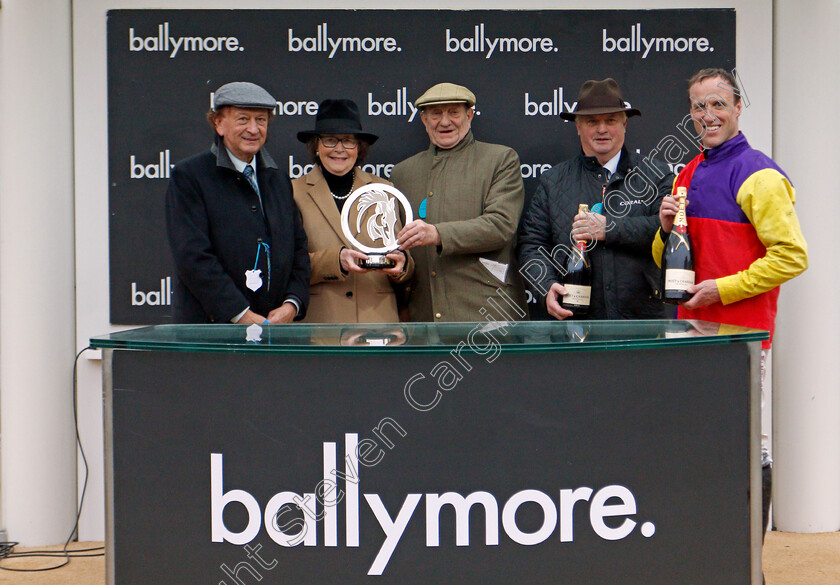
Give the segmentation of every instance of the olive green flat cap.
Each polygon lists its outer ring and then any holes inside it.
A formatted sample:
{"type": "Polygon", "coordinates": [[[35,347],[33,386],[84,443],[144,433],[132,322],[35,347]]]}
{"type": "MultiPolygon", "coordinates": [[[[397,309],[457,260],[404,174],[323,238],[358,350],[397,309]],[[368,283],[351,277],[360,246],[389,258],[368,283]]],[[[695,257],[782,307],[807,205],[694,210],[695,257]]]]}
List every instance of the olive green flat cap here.
{"type": "Polygon", "coordinates": [[[429,89],[413,103],[418,108],[434,105],[450,103],[465,103],[467,107],[471,107],[475,105],[476,99],[475,95],[466,87],[450,83],[439,83],[429,89]]]}

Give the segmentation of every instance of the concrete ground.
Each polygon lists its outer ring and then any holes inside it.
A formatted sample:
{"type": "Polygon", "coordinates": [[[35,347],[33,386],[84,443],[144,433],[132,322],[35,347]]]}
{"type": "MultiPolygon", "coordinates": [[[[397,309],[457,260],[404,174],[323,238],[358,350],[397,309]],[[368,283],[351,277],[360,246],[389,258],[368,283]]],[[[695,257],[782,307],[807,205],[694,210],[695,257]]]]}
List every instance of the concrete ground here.
{"type": "MultiPolygon", "coordinates": [[[[764,548],[764,567],[767,585],[840,585],[840,532],[820,534],[807,534],[772,532],[767,535],[764,548]]],[[[32,573],[11,572],[0,570],[0,585],[105,585],[104,556],[87,558],[74,558],[67,566],[51,571],[32,573]]],[[[0,565],[19,568],[45,567],[55,563],[59,559],[45,558],[3,560],[0,565]]],[[[100,543],[73,543],[71,549],[90,548],[104,544],[100,543]]],[[[60,550],[61,546],[44,548],[60,550]]],[[[31,550],[18,547],[18,551],[31,550]]]]}
{"type": "Polygon", "coordinates": [[[774,532],[767,533],[763,554],[763,563],[767,585],[840,585],[840,532],[816,534],[774,532]]]}

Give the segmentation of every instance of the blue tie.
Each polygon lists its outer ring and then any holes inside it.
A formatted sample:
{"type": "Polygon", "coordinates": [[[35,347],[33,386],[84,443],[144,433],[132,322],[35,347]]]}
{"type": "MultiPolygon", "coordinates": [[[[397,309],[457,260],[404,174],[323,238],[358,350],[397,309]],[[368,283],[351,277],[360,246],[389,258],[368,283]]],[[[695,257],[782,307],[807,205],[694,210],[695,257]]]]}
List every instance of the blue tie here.
{"type": "Polygon", "coordinates": [[[258,196],[260,196],[260,191],[257,183],[254,176],[254,171],[252,165],[246,165],[243,171],[243,173],[258,196]]]}

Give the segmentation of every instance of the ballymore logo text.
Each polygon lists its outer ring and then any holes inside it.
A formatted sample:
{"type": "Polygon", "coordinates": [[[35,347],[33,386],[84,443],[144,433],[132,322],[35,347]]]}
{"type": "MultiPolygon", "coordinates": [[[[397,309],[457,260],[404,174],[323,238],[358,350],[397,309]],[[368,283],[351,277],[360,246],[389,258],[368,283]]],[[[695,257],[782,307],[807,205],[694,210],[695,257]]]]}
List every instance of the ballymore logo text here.
{"type": "Polygon", "coordinates": [[[328,30],[328,23],[317,24],[314,36],[304,36],[305,32],[296,34],[293,28],[288,29],[288,51],[292,53],[304,52],[313,53],[327,53],[329,59],[334,58],[337,53],[351,53],[398,52],[402,50],[399,46],[396,39],[392,37],[330,37],[328,30]]]}
{"type": "Polygon", "coordinates": [[[407,117],[407,122],[412,122],[417,114],[418,110],[407,96],[407,89],[405,86],[396,90],[393,101],[389,96],[380,100],[379,96],[375,97],[373,92],[368,92],[368,116],[400,116],[407,117]]]}
{"type": "Polygon", "coordinates": [[[484,54],[485,59],[490,59],[494,54],[513,53],[549,53],[558,51],[553,39],[548,37],[495,37],[487,35],[485,23],[480,23],[474,26],[472,36],[460,37],[453,33],[448,27],[445,32],[445,50],[449,53],[461,52],[466,53],[477,53],[484,54]]]}
{"type": "Polygon", "coordinates": [[[652,51],[657,53],[678,52],[714,52],[714,47],[710,46],[708,38],[704,37],[655,37],[645,38],[642,33],[642,23],[636,23],[630,27],[629,35],[622,37],[611,37],[607,29],[602,29],[602,52],[619,52],[642,53],[642,59],[646,59],[652,51]]]}
{"type": "Polygon", "coordinates": [[[171,277],[168,276],[159,280],[159,290],[139,290],[137,282],[131,282],[131,306],[167,306],[171,305],[172,289],[171,277]]]}
{"type": "Polygon", "coordinates": [[[169,57],[173,58],[180,52],[236,52],[245,50],[236,36],[172,36],[169,21],[158,25],[157,35],[143,36],[136,33],[134,28],[129,28],[129,51],[134,52],[160,52],[169,53],[169,57]]]}
{"type": "Polygon", "coordinates": [[[143,164],[143,162],[138,162],[136,155],[130,155],[130,179],[169,179],[171,169],[175,166],[171,162],[171,158],[170,149],[159,152],[159,156],[157,161],[149,164],[143,164]]]}
{"type": "MultiPolygon", "coordinates": [[[[406,494],[399,509],[388,510],[380,494],[360,492],[361,466],[370,466],[374,447],[359,440],[357,433],[345,433],[344,472],[337,470],[336,442],[323,442],[323,478],[310,494],[279,490],[262,507],[254,495],[239,487],[225,491],[222,453],[212,453],[210,457],[210,513],[212,541],[246,545],[255,539],[263,527],[272,540],[283,547],[318,547],[316,523],[323,522],[323,547],[339,547],[339,504],[344,506],[344,547],[360,547],[363,526],[362,499],[384,535],[384,539],[368,571],[368,575],[382,575],[410,523],[425,522],[425,547],[440,547],[441,510],[451,506],[455,514],[455,544],[460,547],[472,546],[469,524],[479,508],[484,512],[484,546],[500,546],[502,530],[512,543],[529,546],[542,544],[554,535],[559,543],[573,542],[577,533],[586,529],[574,526],[574,520],[582,516],[574,510],[588,507],[588,527],[599,537],[607,541],[618,541],[632,535],[638,523],[631,518],[637,514],[636,498],[629,488],[621,485],[607,485],[597,490],[587,486],[557,489],[554,497],[537,489],[523,489],[511,494],[501,504],[494,494],[484,491],[474,491],[466,495],[455,492],[406,494]],[[542,519],[541,526],[535,530],[524,530],[517,522],[517,512],[522,505],[538,506],[542,519]],[[247,516],[246,526],[239,532],[227,528],[224,518],[225,507],[234,502],[245,509],[247,516]],[[290,506],[302,512],[298,519],[281,521],[290,506]]],[[[643,522],[639,531],[644,538],[651,538],[655,532],[654,523],[643,522]]]]}
{"type": "Polygon", "coordinates": [[[576,100],[570,103],[564,100],[564,87],[559,87],[554,89],[550,100],[540,101],[536,97],[532,98],[529,92],[525,92],[525,116],[558,116],[564,112],[573,112],[577,104],[576,100]]]}

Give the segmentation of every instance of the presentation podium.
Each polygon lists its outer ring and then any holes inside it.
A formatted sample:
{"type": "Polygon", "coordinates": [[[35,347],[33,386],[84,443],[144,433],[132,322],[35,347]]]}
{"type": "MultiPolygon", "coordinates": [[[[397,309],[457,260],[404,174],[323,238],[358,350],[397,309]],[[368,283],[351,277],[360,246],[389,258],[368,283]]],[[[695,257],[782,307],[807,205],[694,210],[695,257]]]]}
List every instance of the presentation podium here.
{"type": "Polygon", "coordinates": [[[768,333],[693,320],[354,325],[166,325],[131,330],[91,339],[92,346],[103,349],[106,439],[106,571],[108,584],[191,583],[390,584],[527,585],[757,585],[761,583],[760,390],[760,345],[768,333]]]}

